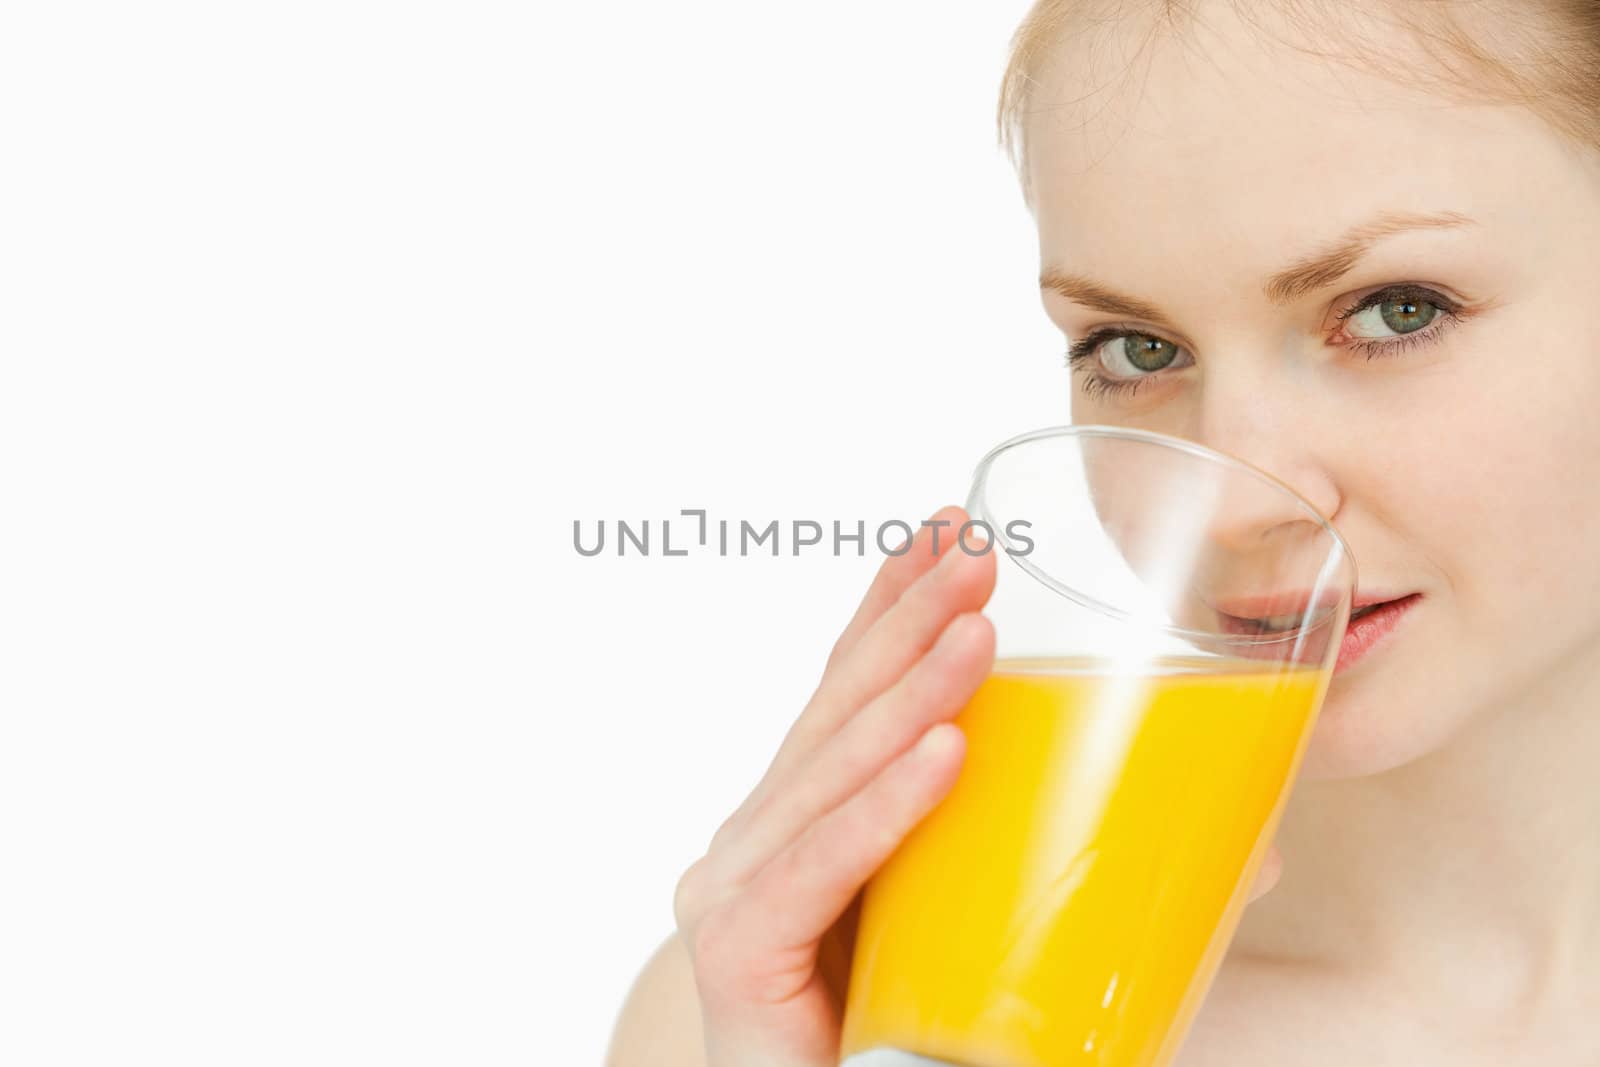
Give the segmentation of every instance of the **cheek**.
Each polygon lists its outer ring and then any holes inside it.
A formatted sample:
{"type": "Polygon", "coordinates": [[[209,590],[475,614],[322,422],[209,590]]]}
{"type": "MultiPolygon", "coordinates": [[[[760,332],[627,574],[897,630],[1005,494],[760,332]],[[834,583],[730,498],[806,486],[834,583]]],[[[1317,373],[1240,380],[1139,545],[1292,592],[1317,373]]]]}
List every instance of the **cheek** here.
{"type": "Polygon", "coordinates": [[[1600,376],[1586,365],[1540,378],[1512,377],[1502,351],[1494,373],[1453,374],[1426,400],[1417,397],[1413,412],[1433,412],[1411,421],[1403,461],[1390,464],[1383,495],[1392,510],[1397,534],[1443,573],[1461,625],[1501,635],[1511,628],[1524,628],[1530,639],[1549,643],[1552,625],[1590,630],[1600,617],[1600,376]]]}
{"type": "Polygon", "coordinates": [[[1070,421],[1075,425],[1092,424],[1108,425],[1149,431],[1192,440],[1200,440],[1195,413],[1198,409],[1197,391],[1191,382],[1176,386],[1170,383],[1160,388],[1148,388],[1132,397],[1123,399],[1090,397],[1085,394],[1081,380],[1068,380],[1070,421]]]}
{"type": "Polygon", "coordinates": [[[1587,383],[1588,394],[1552,397],[1542,390],[1519,390],[1517,397],[1454,393],[1450,406],[1412,410],[1444,412],[1442,417],[1413,419],[1402,433],[1374,430],[1388,458],[1368,451],[1370,477],[1352,490],[1385,532],[1374,544],[1374,556],[1392,569],[1383,577],[1421,583],[1433,595],[1410,639],[1365,678],[1336,682],[1306,766],[1312,779],[1375,773],[1438,747],[1466,720],[1536,683],[1552,665],[1600,634],[1600,417],[1599,381],[1587,383]]]}
{"type": "Polygon", "coordinates": [[[1432,599],[1408,640],[1365,676],[1336,681],[1306,767],[1312,779],[1372,773],[1432,750],[1483,709],[1513,699],[1573,651],[1600,639],[1600,365],[1578,357],[1600,350],[1600,340],[1580,324],[1563,330],[1531,331],[1525,317],[1457,349],[1436,365],[1339,399],[1355,431],[1338,438],[1319,425],[1325,440],[1340,440],[1335,472],[1363,531],[1373,575],[1426,588],[1432,599]],[[1515,370],[1541,351],[1548,356],[1538,374],[1515,370]],[[1541,343],[1526,338],[1543,331],[1541,343]]]}

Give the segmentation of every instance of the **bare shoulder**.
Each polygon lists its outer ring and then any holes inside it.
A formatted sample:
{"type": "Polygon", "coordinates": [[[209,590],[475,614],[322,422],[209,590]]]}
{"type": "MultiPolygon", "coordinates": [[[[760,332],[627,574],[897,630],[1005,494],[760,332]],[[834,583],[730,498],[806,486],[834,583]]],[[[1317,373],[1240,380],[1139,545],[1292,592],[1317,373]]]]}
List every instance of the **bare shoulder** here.
{"type": "Polygon", "coordinates": [[[630,990],[614,1028],[605,1067],[704,1067],[705,1059],[700,1007],[689,954],[680,937],[675,933],[667,938],[649,959],[630,990]]]}

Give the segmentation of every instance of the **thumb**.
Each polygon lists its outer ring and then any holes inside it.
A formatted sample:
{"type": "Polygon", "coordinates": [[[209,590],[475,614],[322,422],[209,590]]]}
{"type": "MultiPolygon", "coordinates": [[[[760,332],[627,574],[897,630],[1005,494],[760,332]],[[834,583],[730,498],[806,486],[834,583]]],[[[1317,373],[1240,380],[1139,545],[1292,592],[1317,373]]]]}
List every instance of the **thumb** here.
{"type": "Polygon", "coordinates": [[[1283,868],[1283,856],[1274,842],[1269,848],[1257,873],[1255,881],[1250,892],[1249,901],[1253,902],[1270,891],[1280,880],[1283,868]]]}

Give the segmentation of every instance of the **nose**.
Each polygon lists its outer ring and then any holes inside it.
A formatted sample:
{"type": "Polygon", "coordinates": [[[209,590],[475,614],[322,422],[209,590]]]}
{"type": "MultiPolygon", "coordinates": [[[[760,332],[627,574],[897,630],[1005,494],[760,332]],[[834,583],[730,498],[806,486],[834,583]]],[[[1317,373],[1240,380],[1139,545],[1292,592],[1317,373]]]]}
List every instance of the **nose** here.
{"type": "Polygon", "coordinates": [[[1314,527],[1315,521],[1293,497],[1299,497],[1325,519],[1334,519],[1343,500],[1322,451],[1325,442],[1319,439],[1308,417],[1308,405],[1282,390],[1271,396],[1257,379],[1252,389],[1229,392],[1208,388],[1196,441],[1268,475],[1289,493],[1244,475],[1222,479],[1212,534],[1225,547],[1245,551],[1286,533],[1285,527],[1314,527]]]}
{"type": "Polygon", "coordinates": [[[1308,464],[1263,463],[1257,452],[1206,442],[1213,448],[1242,461],[1250,467],[1271,476],[1267,481],[1241,471],[1220,479],[1208,534],[1219,547],[1244,554],[1297,532],[1307,535],[1320,528],[1316,517],[1303,506],[1308,503],[1323,519],[1331,519],[1338,506],[1338,494],[1326,474],[1308,464]]]}
{"type": "Polygon", "coordinates": [[[1285,404],[1276,406],[1258,395],[1254,404],[1216,405],[1206,409],[1199,442],[1269,476],[1266,480],[1235,468],[1220,476],[1213,491],[1215,504],[1207,514],[1201,543],[1196,550],[1197,600],[1185,603],[1181,610],[1202,620],[1195,628],[1218,626],[1211,609],[1247,618],[1297,614],[1322,601],[1353,576],[1353,563],[1326,533],[1317,518],[1332,520],[1342,506],[1341,494],[1324,458],[1312,421],[1285,404]]]}

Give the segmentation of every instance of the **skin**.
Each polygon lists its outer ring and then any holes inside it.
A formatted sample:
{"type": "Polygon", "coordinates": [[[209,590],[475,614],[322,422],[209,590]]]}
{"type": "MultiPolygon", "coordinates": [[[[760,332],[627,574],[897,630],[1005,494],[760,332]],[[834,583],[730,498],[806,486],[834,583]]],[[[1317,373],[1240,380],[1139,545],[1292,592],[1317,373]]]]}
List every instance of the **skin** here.
{"type": "MultiPolygon", "coordinates": [[[[1072,421],[1137,426],[1191,439],[1239,456],[1285,481],[1331,519],[1355,550],[1363,590],[1422,595],[1394,635],[1333,682],[1279,835],[1282,880],[1248,910],[1178,1064],[1585,1064],[1600,1062],[1600,498],[1600,252],[1600,158],[1522,108],[1453,98],[1287,46],[1317,38],[1261,12],[1273,33],[1240,22],[1228,3],[1204,3],[1179,33],[1152,37],[1134,16],[1065,37],[1042,72],[1025,134],[1042,271],[1089,276],[1161,317],[1095,310],[1047,286],[1041,299],[1068,342],[1109,326],[1168,343],[1143,347],[1141,371],[1119,339],[1098,346],[1073,377],[1072,421]],[[1268,280],[1382,212],[1456,219],[1459,224],[1394,233],[1282,303],[1268,298],[1268,280]],[[1148,375],[1132,395],[1085,391],[1086,367],[1110,377],[1148,375]],[[1365,296],[1407,284],[1411,295],[1337,319],[1365,296]],[[1368,359],[1356,341],[1393,342],[1420,342],[1368,359]],[[1438,295],[1461,316],[1451,319],[1417,289],[1438,295]]],[[[946,722],[982,680],[994,638],[977,612],[993,582],[992,557],[957,557],[941,572],[925,547],[884,566],[770,772],[679,886],[679,931],[648,965],[620,1018],[611,1063],[832,1065],[840,953],[848,947],[850,899],[872,867],[954,781],[962,745],[946,722]]],[[[1350,17],[1345,30],[1369,30],[1399,70],[1432,63],[1400,31],[1350,17]]]]}

